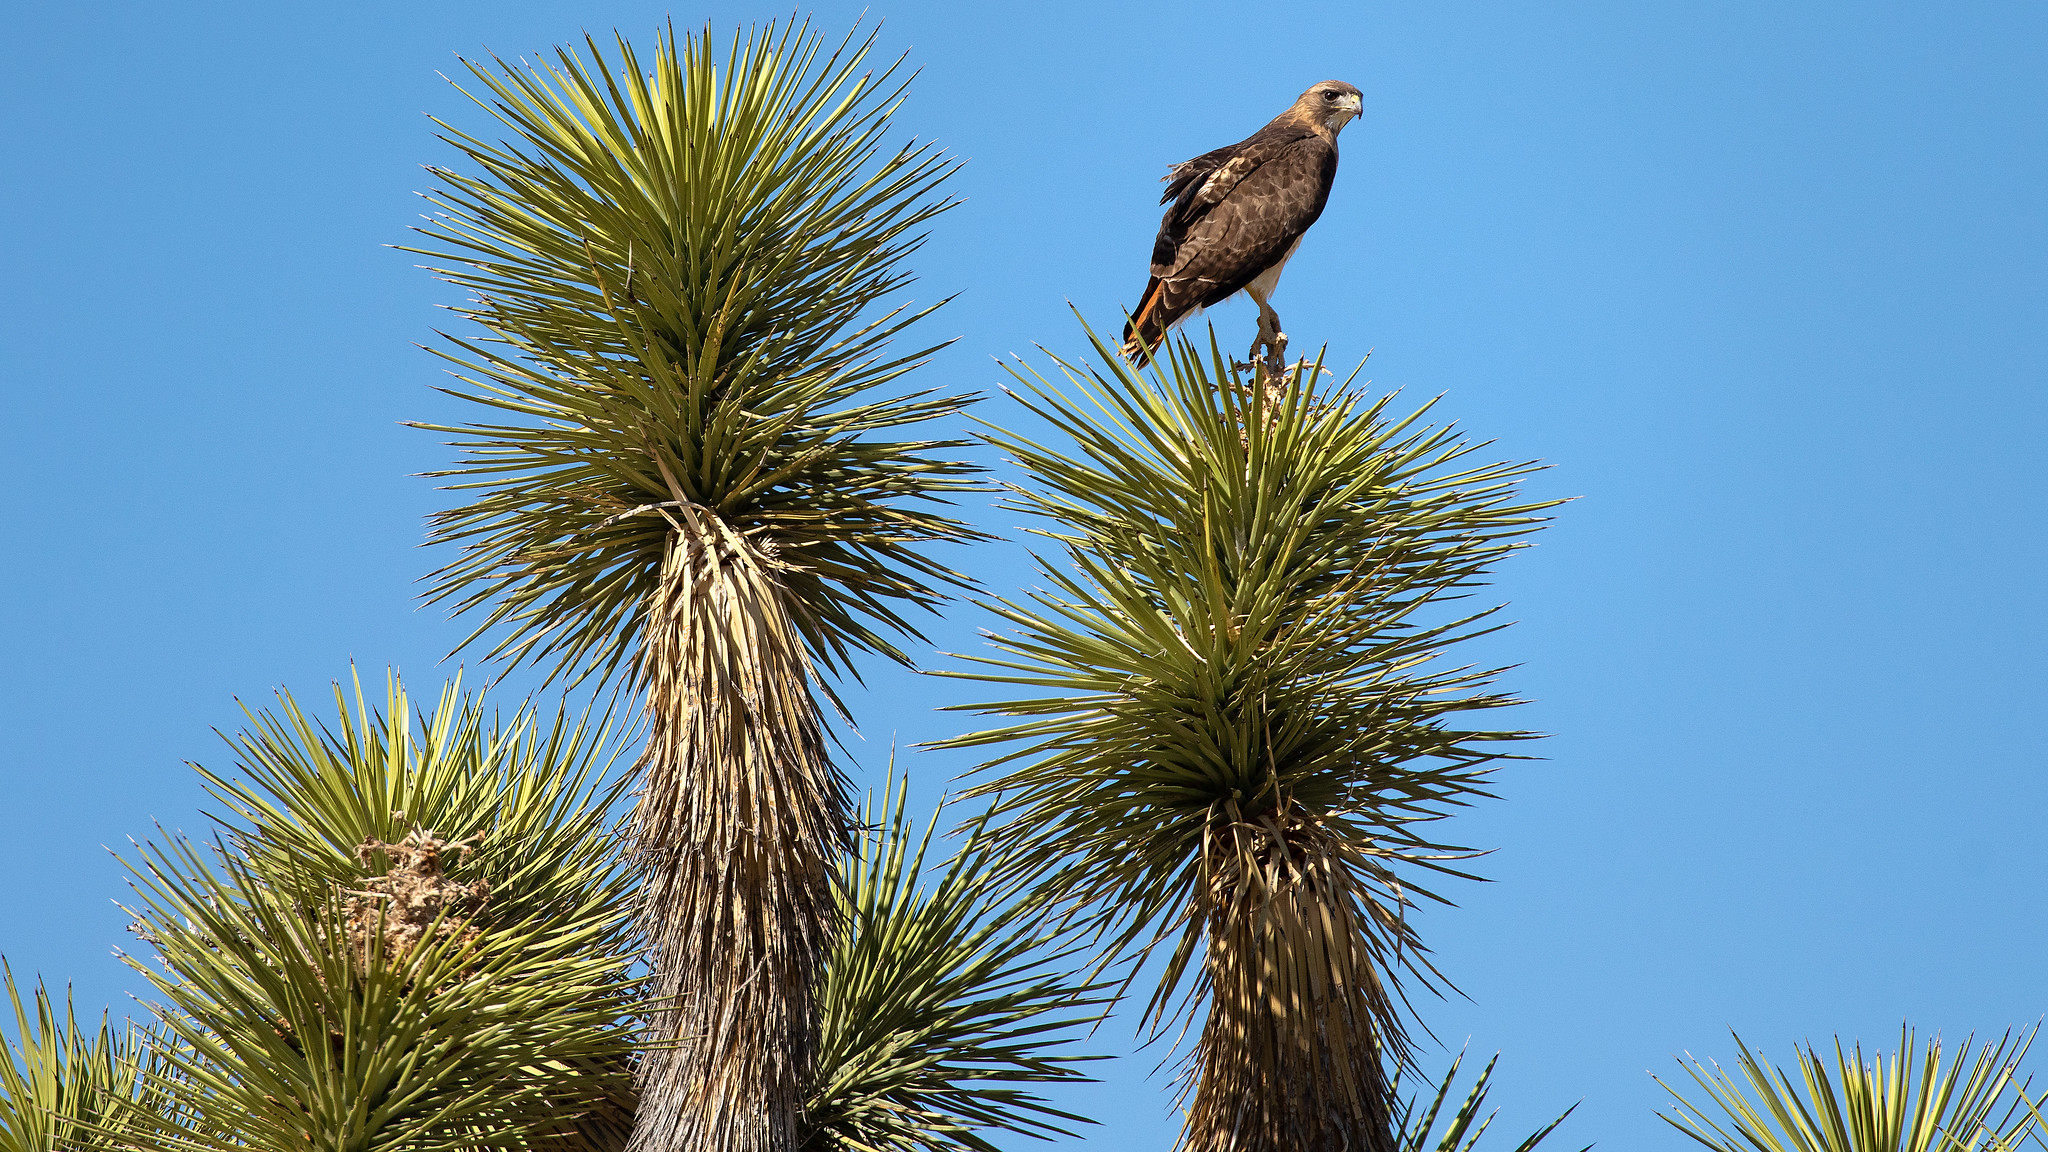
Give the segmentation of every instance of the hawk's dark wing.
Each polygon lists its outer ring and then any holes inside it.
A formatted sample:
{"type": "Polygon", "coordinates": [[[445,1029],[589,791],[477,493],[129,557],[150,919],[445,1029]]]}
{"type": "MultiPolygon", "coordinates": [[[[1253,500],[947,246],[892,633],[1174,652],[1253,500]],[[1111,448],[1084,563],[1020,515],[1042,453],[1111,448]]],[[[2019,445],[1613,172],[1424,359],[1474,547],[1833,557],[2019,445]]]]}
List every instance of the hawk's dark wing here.
{"type": "Polygon", "coordinates": [[[1161,266],[1171,266],[1173,254],[1185,238],[1188,227],[1206,215],[1252,172],[1271,161],[1311,134],[1270,125],[1249,139],[1212,151],[1173,167],[1164,179],[1169,183],[1159,202],[1172,207],[1164,214],[1154,248],[1153,275],[1159,275],[1161,266]]]}
{"type": "Polygon", "coordinates": [[[1336,173],[1337,151],[1326,139],[1310,133],[1279,133],[1269,129],[1240,144],[1205,154],[1174,168],[1163,203],[1171,200],[1155,244],[1149,284],[1125,334],[1127,353],[1156,344],[1172,326],[1191,312],[1222,302],[1286,257],[1323,210],[1336,173]]]}

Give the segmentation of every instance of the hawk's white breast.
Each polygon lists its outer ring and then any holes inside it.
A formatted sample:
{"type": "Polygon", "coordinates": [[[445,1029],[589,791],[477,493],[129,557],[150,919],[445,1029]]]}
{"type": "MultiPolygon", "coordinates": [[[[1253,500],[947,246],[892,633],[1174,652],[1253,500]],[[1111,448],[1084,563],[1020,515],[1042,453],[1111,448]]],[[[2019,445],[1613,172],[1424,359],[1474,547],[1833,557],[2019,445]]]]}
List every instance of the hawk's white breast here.
{"type": "Polygon", "coordinates": [[[1300,246],[1302,238],[1298,236],[1277,261],[1255,278],[1247,285],[1246,292],[1256,300],[1265,301],[1276,291],[1278,282],[1285,265],[1300,246]]]}

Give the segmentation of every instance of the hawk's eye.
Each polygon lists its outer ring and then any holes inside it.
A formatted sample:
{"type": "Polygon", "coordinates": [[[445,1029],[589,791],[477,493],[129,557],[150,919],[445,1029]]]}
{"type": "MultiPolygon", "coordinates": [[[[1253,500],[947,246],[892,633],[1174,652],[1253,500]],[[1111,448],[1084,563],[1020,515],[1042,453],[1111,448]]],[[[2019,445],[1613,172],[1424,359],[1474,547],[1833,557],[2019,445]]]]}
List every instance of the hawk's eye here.
{"type": "Polygon", "coordinates": [[[1333,101],[1337,99],[1338,93],[1334,90],[1325,90],[1322,97],[1327,101],[1333,101]]]}

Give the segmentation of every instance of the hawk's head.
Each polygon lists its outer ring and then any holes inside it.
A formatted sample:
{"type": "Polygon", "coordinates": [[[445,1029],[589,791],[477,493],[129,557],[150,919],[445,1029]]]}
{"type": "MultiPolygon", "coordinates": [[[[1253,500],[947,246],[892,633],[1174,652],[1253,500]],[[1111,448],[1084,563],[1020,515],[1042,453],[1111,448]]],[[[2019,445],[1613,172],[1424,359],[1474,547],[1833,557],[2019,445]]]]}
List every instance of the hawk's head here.
{"type": "Polygon", "coordinates": [[[1362,111],[1362,94],[1358,88],[1342,81],[1330,80],[1315,84],[1297,100],[1294,111],[1329,130],[1334,135],[1362,111]]]}

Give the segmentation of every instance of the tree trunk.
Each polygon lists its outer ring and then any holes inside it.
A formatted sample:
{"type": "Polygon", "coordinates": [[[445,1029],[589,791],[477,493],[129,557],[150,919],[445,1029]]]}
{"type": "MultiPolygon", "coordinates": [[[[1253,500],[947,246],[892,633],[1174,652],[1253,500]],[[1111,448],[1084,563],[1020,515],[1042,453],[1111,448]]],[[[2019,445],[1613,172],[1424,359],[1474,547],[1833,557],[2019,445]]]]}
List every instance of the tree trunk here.
{"type": "Polygon", "coordinates": [[[1211,840],[1207,853],[1209,932],[1205,975],[1211,987],[1210,1012],[1191,1062],[1192,1092],[1180,1152],[1393,1152],[1389,1091],[1381,1053],[1392,1038],[1378,1034],[1386,992],[1375,966],[1373,941],[1387,938],[1386,910],[1364,890],[1326,832],[1312,819],[1289,815],[1282,810],[1250,819],[1235,818],[1211,840]]]}
{"type": "Polygon", "coordinates": [[[833,870],[851,832],[848,786],[827,755],[804,642],[791,620],[772,547],[738,536],[704,509],[684,506],[676,514],[659,587],[647,615],[641,667],[650,717],[635,835],[643,882],[642,924],[651,953],[655,1002],[640,1079],[640,1104],[628,1152],[795,1152],[817,1029],[816,982],[834,932],[833,870]]]}

